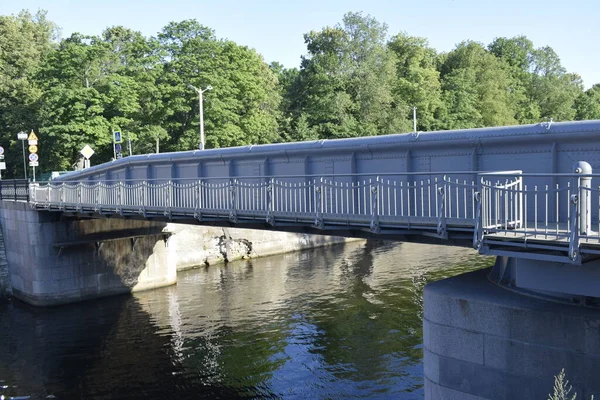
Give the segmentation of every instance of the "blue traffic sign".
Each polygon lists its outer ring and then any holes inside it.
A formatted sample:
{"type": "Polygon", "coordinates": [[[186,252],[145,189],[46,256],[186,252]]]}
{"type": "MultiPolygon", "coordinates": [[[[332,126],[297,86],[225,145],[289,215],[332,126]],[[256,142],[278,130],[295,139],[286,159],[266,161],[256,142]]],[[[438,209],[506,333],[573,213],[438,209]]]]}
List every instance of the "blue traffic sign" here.
{"type": "Polygon", "coordinates": [[[29,160],[32,161],[38,161],[39,158],[37,154],[36,153],[33,153],[29,154],[29,160]]]}
{"type": "Polygon", "coordinates": [[[121,144],[115,144],[115,149],[116,153],[120,153],[122,151],[122,147],[121,144]]]}

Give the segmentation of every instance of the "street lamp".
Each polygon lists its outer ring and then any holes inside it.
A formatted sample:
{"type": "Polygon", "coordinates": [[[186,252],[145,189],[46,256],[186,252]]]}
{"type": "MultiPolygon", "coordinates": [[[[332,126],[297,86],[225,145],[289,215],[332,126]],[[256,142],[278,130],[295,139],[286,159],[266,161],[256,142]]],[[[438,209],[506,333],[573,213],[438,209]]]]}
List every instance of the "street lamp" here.
{"type": "Polygon", "coordinates": [[[189,88],[194,90],[198,93],[199,97],[199,109],[200,129],[199,127],[200,134],[199,149],[204,150],[205,139],[204,138],[204,134],[203,103],[203,93],[209,90],[212,90],[212,86],[208,86],[203,90],[196,87],[188,83],[189,88]]]}

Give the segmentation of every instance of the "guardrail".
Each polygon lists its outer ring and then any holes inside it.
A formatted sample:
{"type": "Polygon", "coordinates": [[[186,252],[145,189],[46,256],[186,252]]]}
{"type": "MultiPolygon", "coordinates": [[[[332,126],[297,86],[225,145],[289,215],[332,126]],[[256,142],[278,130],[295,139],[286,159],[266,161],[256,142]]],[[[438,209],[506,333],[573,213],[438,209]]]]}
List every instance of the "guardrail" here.
{"type": "Polygon", "coordinates": [[[431,230],[446,238],[448,226],[471,232],[475,223],[475,209],[474,194],[476,190],[473,172],[457,172],[449,174],[423,173],[385,174],[344,174],[321,176],[227,177],[171,181],[60,182],[31,185],[31,201],[36,207],[65,210],[91,211],[107,213],[177,216],[192,216],[199,219],[227,218],[232,222],[263,220],[273,225],[284,223],[307,224],[322,228],[326,226],[348,226],[366,228],[374,232],[394,228],[431,230]]]}
{"type": "MultiPolygon", "coordinates": [[[[477,208],[480,213],[474,236],[474,247],[481,250],[484,245],[493,245],[505,247],[517,247],[531,252],[540,251],[550,253],[554,251],[566,251],[569,259],[574,263],[581,263],[583,254],[600,255],[600,196],[600,186],[592,187],[592,180],[600,178],[600,174],[561,174],[527,173],[513,174],[498,173],[494,174],[480,174],[480,190],[477,195],[477,208]]],[[[543,258],[534,255],[530,258],[543,258]]]]}
{"type": "Polygon", "coordinates": [[[29,182],[25,179],[17,179],[9,180],[5,179],[0,181],[0,200],[11,200],[16,201],[18,200],[29,201],[29,182]]]}
{"type": "MultiPolygon", "coordinates": [[[[501,255],[513,254],[507,248],[532,255],[523,256],[582,263],[582,253],[600,255],[600,187],[592,187],[592,180],[600,178],[598,174],[555,174],[523,173],[519,170],[488,173],[455,172],[443,174],[429,173],[308,175],[229,177],[159,181],[57,182],[30,185],[31,203],[38,209],[128,215],[142,215],[146,217],[195,218],[201,221],[227,220],[233,223],[266,222],[272,225],[302,225],[325,229],[345,228],[367,230],[376,233],[420,232],[447,239],[449,231],[473,235],[473,246],[482,253],[501,255]],[[543,257],[534,252],[547,252],[543,257]]],[[[22,189],[17,196],[16,182],[0,190],[5,195],[27,198],[27,191],[22,189]]]]}

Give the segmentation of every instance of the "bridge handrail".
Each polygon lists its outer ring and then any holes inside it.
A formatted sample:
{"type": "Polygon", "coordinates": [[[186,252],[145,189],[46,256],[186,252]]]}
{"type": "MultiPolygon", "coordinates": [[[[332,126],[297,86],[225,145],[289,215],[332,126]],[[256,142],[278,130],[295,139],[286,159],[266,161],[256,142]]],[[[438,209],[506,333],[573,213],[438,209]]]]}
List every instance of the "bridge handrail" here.
{"type": "MultiPolygon", "coordinates": [[[[277,176],[257,182],[257,176],[250,176],[245,180],[240,177],[194,179],[181,182],[172,180],[95,182],[91,181],[58,181],[32,185],[32,203],[37,207],[84,210],[119,213],[134,212],[144,214],[157,211],[169,216],[174,212],[190,214],[197,218],[210,215],[216,219],[225,214],[233,221],[243,218],[254,220],[264,218],[269,224],[275,224],[278,220],[295,221],[312,221],[317,228],[329,224],[364,224],[375,232],[387,227],[431,227],[442,237],[446,237],[448,224],[457,224],[468,227],[474,224],[475,212],[473,197],[477,187],[473,179],[459,179],[436,172],[418,173],[399,173],[384,174],[325,174],[312,179],[302,174],[303,181],[293,180],[300,175],[277,176]]],[[[461,173],[473,178],[474,173],[470,171],[461,173]]]]}
{"type": "MultiPolygon", "coordinates": [[[[510,246],[519,246],[523,248],[558,249],[561,242],[568,246],[568,257],[575,263],[581,263],[582,245],[600,245],[600,186],[593,186],[591,182],[600,180],[600,174],[556,173],[522,173],[518,174],[502,173],[493,174],[481,173],[480,191],[478,204],[482,209],[477,218],[477,227],[474,236],[474,247],[479,248],[486,242],[501,242],[505,247],[510,240],[510,246]],[[506,180],[493,182],[495,177],[502,177],[506,180]],[[513,214],[521,217],[511,223],[513,214]]],[[[583,248],[584,252],[600,253],[590,248],[583,248]]]]}
{"type": "MultiPolygon", "coordinates": [[[[268,180],[273,178],[280,179],[316,178],[327,177],[347,177],[404,176],[410,177],[415,176],[439,176],[462,175],[475,176],[483,172],[480,171],[446,171],[414,172],[406,172],[401,171],[397,172],[384,172],[380,173],[374,172],[348,173],[303,174],[303,175],[294,174],[286,175],[244,175],[236,176],[232,175],[226,176],[214,176],[187,178],[180,178],[176,177],[162,178],[134,179],[122,178],[106,180],[101,181],[104,183],[111,182],[116,183],[126,181],[142,181],[151,182],[156,181],[163,182],[171,180],[178,181],[217,180],[244,179],[261,179],[268,180]]],[[[85,182],[97,182],[92,179],[80,180],[71,180],[66,178],[62,178],[58,180],[47,182],[58,184],[70,182],[74,183],[85,182]]]]}

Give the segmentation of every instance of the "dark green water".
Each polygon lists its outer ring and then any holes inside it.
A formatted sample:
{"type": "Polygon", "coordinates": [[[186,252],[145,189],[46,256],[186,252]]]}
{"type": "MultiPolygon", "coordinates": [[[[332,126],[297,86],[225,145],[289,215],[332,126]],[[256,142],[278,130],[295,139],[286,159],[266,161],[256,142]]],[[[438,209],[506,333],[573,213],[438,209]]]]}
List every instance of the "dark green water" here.
{"type": "Polygon", "coordinates": [[[77,398],[196,399],[200,398],[369,399],[423,399],[422,354],[422,294],[425,283],[487,266],[492,262],[467,249],[402,243],[359,242],[346,245],[193,270],[179,274],[177,286],[80,304],[48,309],[36,309],[14,301],[0,306],[0,396],[68,399],[77,398]]]}

